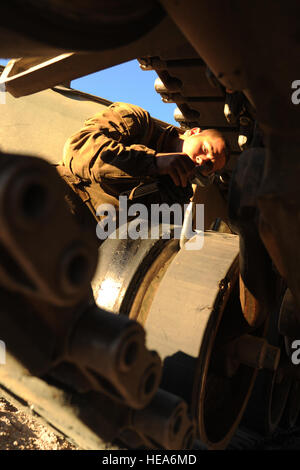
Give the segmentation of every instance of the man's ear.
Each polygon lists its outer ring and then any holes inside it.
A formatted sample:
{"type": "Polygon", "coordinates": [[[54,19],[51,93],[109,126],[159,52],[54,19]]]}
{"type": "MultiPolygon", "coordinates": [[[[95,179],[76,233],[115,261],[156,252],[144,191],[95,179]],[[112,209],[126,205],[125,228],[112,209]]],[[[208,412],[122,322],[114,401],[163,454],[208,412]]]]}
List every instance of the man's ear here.
{"type": "Polygon", "coordinates": [[[190,129],[191,134],[189,135],[196,135],[201,133],[201,129],[198,127],[190,129]]]}
{"type": "Polygon", "coordinates": [[[197,127],[198,128],[187,129],[189,130],[185,131],[184,136],[188,137],[192,135],[196,135],[201,133],[201,129],[197,127]]]}

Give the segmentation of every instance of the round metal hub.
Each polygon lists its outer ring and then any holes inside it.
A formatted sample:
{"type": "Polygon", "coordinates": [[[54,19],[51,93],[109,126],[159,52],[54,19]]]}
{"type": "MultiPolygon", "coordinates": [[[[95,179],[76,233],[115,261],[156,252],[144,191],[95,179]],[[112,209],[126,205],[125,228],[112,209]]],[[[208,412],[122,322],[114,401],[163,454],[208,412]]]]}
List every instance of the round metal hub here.
{"type": "Polygon", "coordinates": [[[250,327],[243,318],[239,300],[238,263],[239,241],[237,236],[219,233],[206,232],[203,249],[196,251],[183,249],[175,256],[162,280],[150,310],[146,324],[147,344],[158,352],[164,361],[164,372],[161,387],[184,398],[189,404],[198,426],[199,438],[210,448],[225,448],[239,423],[251,392],[256,375],[255,369],[239,363],[228,371],[222,360],[226,346],[231,341],[250,331],[250,327]]]}

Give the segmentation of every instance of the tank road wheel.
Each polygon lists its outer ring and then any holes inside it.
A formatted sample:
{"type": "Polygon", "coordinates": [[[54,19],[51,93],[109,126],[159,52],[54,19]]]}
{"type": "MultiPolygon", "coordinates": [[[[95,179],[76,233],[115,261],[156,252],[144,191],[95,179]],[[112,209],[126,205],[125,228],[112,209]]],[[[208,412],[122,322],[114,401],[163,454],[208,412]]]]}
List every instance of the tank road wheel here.
{"type": "Polygon", "coordinates": [[[130,238],[120,239],[118,229],[116,233],[116,238],[107,238],[101,245],[99,249],[98,265],[92,283],[93,292],[97,305],[101,308],[116,314],[123,314],[143,324],[155,292],[160,281],[170,262],[179,248],[178,240],[173,238],[162,238],[166,232],[162,225],[161,232],[161,238],[155,239],[148,238],[135,240],[130,238]]]}
{"type": "Polygon", "coordinates": [[[164,361],[164,369],[161,387],[182,397],[188,402],[197,424],[199,438],[208,448],[215,449],[225,448],[239,424],[251,392],[257,373],[257,369],[265,367],[275,370],[279,361],[279,351],[271,346],[261,337],[263,331],[251,329],[244,319],[241,310],[239,299],[239,274],[238,263],[239,241],[238,236],[211,232],[206,232],[203,249],[196,251],[183,249],[173,259],[159,286],[146,322],[147,339],[148,347],[154,348],[164,361]]]}

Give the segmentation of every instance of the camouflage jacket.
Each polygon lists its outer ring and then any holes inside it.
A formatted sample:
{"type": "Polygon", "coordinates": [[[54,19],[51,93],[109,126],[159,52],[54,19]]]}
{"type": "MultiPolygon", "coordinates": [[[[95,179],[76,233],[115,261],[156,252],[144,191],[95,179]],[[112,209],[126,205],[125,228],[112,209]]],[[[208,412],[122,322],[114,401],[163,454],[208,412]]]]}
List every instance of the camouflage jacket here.
{"type": "Polygon", "coordinates": [[[150,202],[187,203],[192,195],[191,185],[186,188],[177,187],[168,176],[161,177],[157,175],[156,161],[155,156],[157,152],[168,152],[168,138],[174,134],[178,136],[178,130],[172,126],[164,127],[152,118],[149,113],[138,106],[125,103],[114,103],[102,111],[86,121],[83,128],[68,139],[64,147],[63,164],[58,170],[64,178],[89,206],[94,213],[99,205],[105,203],[113,204],[118,209],[118,196],[125,194],[132,198],[136,188],[156,181],[159,191],[140,202],[148,203],[150,202]]]}

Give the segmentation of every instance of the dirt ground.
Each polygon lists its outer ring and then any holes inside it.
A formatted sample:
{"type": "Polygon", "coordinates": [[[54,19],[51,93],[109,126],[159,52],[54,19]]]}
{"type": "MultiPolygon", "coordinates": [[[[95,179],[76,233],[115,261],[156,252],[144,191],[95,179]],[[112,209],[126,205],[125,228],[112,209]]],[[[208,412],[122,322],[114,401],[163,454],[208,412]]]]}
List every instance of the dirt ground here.
{"type": "MultiPolygon", "coordinates": [[[[51,428],[43,422],[42,418],[36,415],[26,407],[18,404],[17,402],[8,400],[0,395],[0,450],[80,450],[57,431],[51,428]]],[[[246,438],[243,436],[234,439],[235,442],[228,447],[232,450],[300,450],[300,427],[290,432],[277,432],[272,437],[263,439],[259,442],[254,443],[251,438],[246,438]]]]}
{"type": "Polygon", "coordinates": [[[43,425],[39,417],[34,416],[34,414],[18,408],[4,398],[0,396],[0,450],[75,450],[78,448],[68,442],[65,438],[49,428],[43,425]]]}

